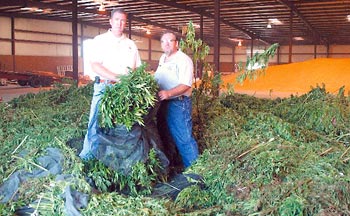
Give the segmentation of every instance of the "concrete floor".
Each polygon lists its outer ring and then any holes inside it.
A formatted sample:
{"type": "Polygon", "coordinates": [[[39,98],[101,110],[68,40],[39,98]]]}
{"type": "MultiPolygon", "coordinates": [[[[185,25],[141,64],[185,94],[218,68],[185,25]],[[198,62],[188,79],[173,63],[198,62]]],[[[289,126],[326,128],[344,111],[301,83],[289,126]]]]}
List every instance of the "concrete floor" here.
{"type": "Polygon", "coordinates": [[[0,102],[8,102],[14,98],[21,96],[19,95],[24,95],[30,93],[38,93],[38,92],[47,90],[51,89],[51,87],[47,87],[35,88],[28,86],[20,86],[16,84],[9,84],[5,86],[0,86],[0,102]]]}
{"type": "MultiPolygon", "coordinates": [[[[21,86],[14,84],[9,84],[6,86],[0,86],[0,102],[8,102],[13,99],[20,96],[20,95],[24,95],[28,93],[37,93],[41,91],[50,90],[51,88],[52,87],[47,87],[35,88],[28,86],[21,86]]],[[[273,92],[265,91],[243,90],[235,90],[235,93],[244,94],[245,94],[259,98],[265,98],[269,99],[282,98],[290,97],[292,93],[288,92],[273,92]]]]}

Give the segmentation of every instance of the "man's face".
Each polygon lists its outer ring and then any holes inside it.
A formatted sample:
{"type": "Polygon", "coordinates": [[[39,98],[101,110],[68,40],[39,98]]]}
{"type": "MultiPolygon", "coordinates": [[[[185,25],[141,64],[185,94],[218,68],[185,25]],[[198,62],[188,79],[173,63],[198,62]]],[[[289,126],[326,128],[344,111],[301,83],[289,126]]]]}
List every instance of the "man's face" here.
{"type": "Polygon", "coordinates": [[[109,21],[110,21],[111,28],[113,33],[118,36],[122,35],[123,32],[126,25],[127,19],[127,18],[126,14],[122,13],[115,12],[117,13],[114,13],[112,17],[111,17],[109,21]]]}
{"type": "Polygon", "coordinates": [[[171,33],[165,33],[161,38],[161,47],[166,55],[170,55],[175,52],[177,51],[178,47],[178,41],[176,41],[176,36],[171,33]]]}

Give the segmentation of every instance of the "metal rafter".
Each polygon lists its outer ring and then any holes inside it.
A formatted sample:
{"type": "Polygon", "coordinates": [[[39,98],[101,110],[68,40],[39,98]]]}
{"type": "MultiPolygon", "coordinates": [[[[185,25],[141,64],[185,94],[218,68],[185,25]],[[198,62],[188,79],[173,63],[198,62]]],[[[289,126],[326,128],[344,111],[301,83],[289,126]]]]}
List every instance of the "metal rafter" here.
{"type": "MultiPolygon", "coordinates": [[[[194,8],[190,6],[184,5],[172,1],[168,1],[150,0],[146,0],[146,1],[160,4],[180,9],[187,11],[194,12],[192,13],[197,13],[198,15],[202,15],[209,18],[214,19],[214,14],[208,13],[202,10],[199,10],[194,8]]],[[[259,35],[254,32],[253,32],[226,20],[222,19],[221,18],[221,23],[225,24],[242,32],[249,36],[250,38],[261,39],[259,35]]]]}
{"type": "Polygon", "coordinates": [[[328,40],[324,38],[322,38],[319,32],[315,29],[313,27],[304,17],[298,10],[294,5],[293,3],[286,0],[278,0],[280,3],[288,7],[295,15],[299,17],[304,24],[305,24],[318,40],[320,40],[327,44],[328,42],[328,40]]]}
{"type": "MultiPolygon", "coordinates": [[[[293,36],[299,36],[305,39],[301,41],[293,41],[293,45],[302,44],[350,44],[350,21],[346,20],[350,12],[350,0],[242,0],[220,0],[220,41],[230,46],[237,43],[228,39],[244,40],[247,45],[252,37],[257,44],[266,45],[260,41],[285,45],[289,44],[290,33],[289,24],[291,11],[294,15],[292,19],[293,25],[293,36]],[[283,23],[279,25],[275,25],[270,29],[266,28],[269,18],[276,18],[283,23]]],[[[109,0],[105,2],[106,13],[98,12],[99,3],[92,0],[77,0],[78,5],[77,22],[93,26],[107,28],[109,24],[107,14],[115,7],[123,7],[128,13],[133,15],[133,27],[148,28],[152,31],[152,38],[159,39],[160,33],[167,29],[180,32],[182,27],[190,21],[199,23],[202,16],[203,30],[203,40],[213,46],[215,36],[214,25],[214,0],[145,0],[141,1],[135,0],[109,0]]],[[[0,0],[0,15],[10,17],[20,17],[36,19],[42,19],[72,22],[72,0],[0,0]],[[44,9],[44,11],[35,10],[35,8],[44,9]],[[24,10],[25,6],[33,9],[24,10]]],[[[144,34],[147,32],[131,28],[132,34],[144,34]]]]}

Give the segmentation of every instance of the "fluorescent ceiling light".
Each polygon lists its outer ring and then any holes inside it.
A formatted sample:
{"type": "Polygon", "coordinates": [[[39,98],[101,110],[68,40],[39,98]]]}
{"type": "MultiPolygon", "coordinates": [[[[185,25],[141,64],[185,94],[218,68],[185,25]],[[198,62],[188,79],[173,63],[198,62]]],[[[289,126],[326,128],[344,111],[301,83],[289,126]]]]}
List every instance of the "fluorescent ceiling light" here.
{"type": "Polygon", "coordinates": [[[347,19],[350,23],[350,15],[347,15],[347,19]]]}
{"type": "Polygon", "coordinates": [[[198,24],[193,23],[193,27],[196,28],[200,28],[200,25],[198,24]]]}
{"type": "Polygon", "coordinates": [[[302,37],[293,37],[294,40],[301,41],[305,39],[302,37]]]}
{"type": "Polygon", "coordinates": [[[30,7],[22,7],[21,10],[32,10],[32,8],[30,7]]]}
{"type": "Polygon", "coordinates": [[[25,10],[34,12],[38,12],[51,13],[52,11],[52,9],[51,8],[41,9],[43,8],[31,7],[22,7],[21,10],[25,10]]]}
{"type": "Polygon", "coordinates": [[[243,39],[235,38],[229,38],[229,40],[236,42],[238,42],[242,40],[243,39]]]}
{"type": "Polygon", "coordinates": [[[105,7],[102,2],[98,9],[98,11],[105,11],[105,7]]]}
{"type": "Polygon", "coordinates": [[[269,20],[268,18],[268,23],[277,25],[281,25],[283,23],[281,21],[276,18],[270,18],[269,20]]]}

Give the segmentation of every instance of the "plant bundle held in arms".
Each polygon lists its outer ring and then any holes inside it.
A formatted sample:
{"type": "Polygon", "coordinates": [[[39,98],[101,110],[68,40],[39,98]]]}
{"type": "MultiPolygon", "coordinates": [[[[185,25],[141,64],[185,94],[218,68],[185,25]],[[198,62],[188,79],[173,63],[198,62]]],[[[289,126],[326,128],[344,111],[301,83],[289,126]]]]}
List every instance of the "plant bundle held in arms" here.
{"type": "Polygon", "coordinates": [[[244,83],[242,82],[248,78],[251,79],[249,80],[255,79],[259,76],[264,73],[268,65],[268,62],[270,58],[274,57],[275,54],[279,45],[280,44],[277,43],[273,44],[267,49],[262,53],[255,53],[253,57],[251,58],[248,57],[247,60],[245,68],[240,67],[240,71],[244,71],[237,77],[237,81],[240,83],[244,83]]]}
{"type": "Polygon", "coordinates": [[[154,106],[157,100],[156,95],[158,90],[158,86],[153,76],[145,70],[147,65],[146,63],[142,63],[142,65],[134,70],[130,70],[129,74],[121,76],[120,83],[107,87],[100,103],[99,121],[102,128],[113,128],[119,125],[124,125],[129,131],[134,124],[144,125],[144,121],[143,117],[148,114],[149,110],[154,106]]]}

